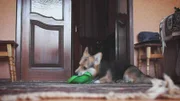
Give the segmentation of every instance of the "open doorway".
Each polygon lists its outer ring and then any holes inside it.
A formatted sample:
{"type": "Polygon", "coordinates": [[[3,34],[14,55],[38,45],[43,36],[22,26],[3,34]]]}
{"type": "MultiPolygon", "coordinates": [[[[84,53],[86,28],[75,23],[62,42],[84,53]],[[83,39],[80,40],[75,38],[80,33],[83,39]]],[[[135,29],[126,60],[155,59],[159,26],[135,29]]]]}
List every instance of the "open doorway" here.
{"type": "Polygon", "coordinates": [[[121,59],[120,58],[130,62],[131,49],[132,36],[130,36],[130,31],[129,25],[130,27],[129,14],[129,5],[131,0],[72,0],[72,53],[72,62],[73,66],[72,73],[73,74],[75,69],[79,66],[79,61],[86,46],[87,48],[88,46],[90,53],[92,55],[100,51],[103,52],[103,58],[109,61],[117,60],[121,59]]]}

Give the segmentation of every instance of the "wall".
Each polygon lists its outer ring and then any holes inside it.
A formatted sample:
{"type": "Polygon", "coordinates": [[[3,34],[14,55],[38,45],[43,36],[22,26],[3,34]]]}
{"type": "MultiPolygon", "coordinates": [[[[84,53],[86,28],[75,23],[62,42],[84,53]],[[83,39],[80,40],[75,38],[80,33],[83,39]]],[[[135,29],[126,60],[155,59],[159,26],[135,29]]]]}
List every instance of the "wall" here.
{"type": "MultiPolygon", "coordinates": [[[[149,31],[158,32],[159,30],[159,24],[162,19],[167,16],[173,13],[174,13],[174,7],[180,7],[180,0],[133,0],[133,4],[134,8],[133,7],[134,25],[134,43],[137,43],[137,36],[139,32],[144,31],[149,31]]],[[[135,55],[134,59],[135,61],[135,65],[137,65],[137,53],[135,50],[135,55]]],[[[155,74],[150,74],[153,75],[155,74]]]]}
{"type": "MultiPolygon", "coordinates": [[[[0,40],[15,40],[15,34],[16,18],[16,0],[0,0],[0,13],[1,11],[0,18],[0,40]]],[[[8,65],[8,63],[7,62],[3,60],[3,62],[1,59],[0,66],[0,70],[4,72],[1,72],[0,74],[0,78],[9,78],[8,65]]]]}
{"type": "Polygon", "coordinates": [[[170,15],[170,14],[174,13],[174,7],[180,7],[180,0],[136,0],[132,1],[134,2],[133,6],[134,6],[133,10],[134,16],[134,43],[137,43],[137,34],[141,31],[153,31],[158,32],[159,30],[159,24],[162,19],[166,16],[170,15]]]}

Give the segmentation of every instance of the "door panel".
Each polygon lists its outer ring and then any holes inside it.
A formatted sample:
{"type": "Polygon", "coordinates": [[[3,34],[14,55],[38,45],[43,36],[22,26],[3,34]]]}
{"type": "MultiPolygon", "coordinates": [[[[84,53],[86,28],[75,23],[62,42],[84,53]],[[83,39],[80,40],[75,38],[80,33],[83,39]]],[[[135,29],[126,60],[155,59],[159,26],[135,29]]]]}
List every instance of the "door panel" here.
{"type": "Polygon", "coordinates": [[[47,66],[48,65],[54,66],[58,66],[62,67],[63,61],[63,26],[54,26],[44,25],[43,23],[36,21],[31,20],[31,35],[32,33],[31,42],[32,47],[31,49],[32,55],[31,53],[32,66],[43,65],[47,66]]]}
{"type": "Polygon", "coordinates": [[[134,52],[133,46],[134,48],[133,43],[133,31],[132,33],[133,28],[132,25],[133,27],[132,18],[132,0],[116,0],[118,1],[117,5],[118,4],[117,14],[117,18],[115,24],[115,33],[116,43],[115,41],[116,51],[115,49],[116,53],[115,52],[116,56],[116,60],[126,61],[128,63],[133,64],[134,58],[133,54],[134,52]]]}
{"type": "Polygon", "coordinates": [[[117,46],[116,51],[116,60],[123,59],[124,61],[128,61],[128,53],[127,40],[128,42],[127,36],[128,34],[127,29],[128,31],[127,26],[127,16],[128,18],[127,14],[118,13],[117,15],[117,19],[115,25],[116,23],[116,32],[115,30],[116,34],[116,48],[117,46]]]}
{"type": "Polygon", "coordinates": [[[22,0],[22,32],[21,47],[22,45],[21,52],[21,64],[22,80],[29,81],[34,81],[38,80],[43,81],[55,81],[59,80],[64,81],[68,79],[71,75],[71,0],[22,0]]]}

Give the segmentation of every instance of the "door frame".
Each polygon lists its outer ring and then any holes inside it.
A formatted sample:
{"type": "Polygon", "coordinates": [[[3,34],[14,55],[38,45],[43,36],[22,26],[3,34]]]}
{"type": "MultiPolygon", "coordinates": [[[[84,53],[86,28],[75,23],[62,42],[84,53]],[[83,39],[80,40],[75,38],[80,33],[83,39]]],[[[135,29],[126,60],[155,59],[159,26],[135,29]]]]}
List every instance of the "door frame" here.
{"type": "MultiPolygon", "coordinates": [[[[126,34],[127,34],[126,39],[127,37],[126,41],[127,45],[126,43],[127,50],[127,54],[128,52],[127,57],[127,61],[129,61],[128,63],[132,64],[133,66],[134,64],[134,33],[133,28],[134,30],[133,25],[133,0],[127,0],[127,14],[128,18],[127,19],[127,23],[124,25],[128,27],[126,34]]],[[[117,33],[118,27],[117,29],[117,25],[115,25],[115,31],[116,35],[115,40],[115,58],[118,59],[119,59],[120,55],[119,57],[120,49],[120,47],[118,43],[122,42],[120,40],[119,33],[117,33]]],[[[117,3],[117,8],[118,8],[118,4],[117,3]]],[[[118,12],[118,9],[117,10],[116,12],[118,12]]]]}
{"type": "MultiPolygon", "coordinates": [[[[16,35],[15,39],[18,44],[18,47],[16,48],[15,59],[17,61],[15,61],[17,72],[16,70],[17,74],[17,80],[21,80],[22,77],[21,72],[22,74],[21,61],[21,47],[22,49],[21,40],[22,37],[21,36],[22,27],[21,29],[22,21],[22,0],[16,0],[16,33],[15,37],[16,35]]],[[[129,55],[129,60],[131,64],[134,64],[134,36],[133,32],[134,34],[133,29],[133,0],[128,0],[128,4],[127,7],[129,16],[127,17],[129,17],[128,20],[129,21],[128,24],[129,29],[128,32],[129,33],[128,36],[129,41],[128,42],[129,55]]],[[[117,37],[116,41],[117,43],[119,39],[117,37]]],[[[73,47],[72,45],[71,47],[73,47]]],[[[117,51],[119,51],[118,49],[117,51]]],[[[73,59],[72,57],[71,59],[73,59]]],[[[72,60],[71,62],[73,62],[72,60]]],[[[72,64],[73,66],[73,63],[72,64]]]]}
{"type": "MultiPolygon", "coordinates": [[[[124,26],[127,26],[128,30],[127,28],[127,32],[126,35],[127,33],[126,39],[127,37],[126,41],[127,45],[126,43],[127,50],[127,53],[130,53],[128,54],[127,55],[127,60],[130,62],[127,62],[133,65],[134,65],[134,33],[133,28],[134,30],[133,25],[133,0],[127,0],[127,16],[128,16],[126,25],[124,26]]],[[[122,42],[120,40],[119,33],[117,33],[118,27],[117,29],[117,25],[115,25],[115,35],[116,33],[115,38],[115,58],[118,59],[119,59],[120,55],[119,57],[120,49],[120,47],[118,43],[122,42]]],[[[118,8],[118,4],[117,3],[117,8],[118,8]]],[[[116,12],[118,12],[118,9],[117,10],[116,12]]]]}
{"type": "Polygon", "coordinates": [[[21,44],[21,40],[22,36],[21,38],[22,28],[21,29],[22,21],[22,0],[16,0],[16,35],[15,39],[18,45],[18,48],[17,46],[15,56],[15,60],[16,64],[15,62],[16,68],[17,80],[21,80],[22,77],[21,72],[22,74],[21,67],[21,51],[22,45],[21,44]]]}
{"type": "Polygon", "coordinates": [[[128,44],[129,48],[129,54],[130,52],[129,57],[129,59],[130,63],[134,65],[134,33],[133,28],[134,30],[133,25],[133,0],[128,0],[128,6],[127,4],[129,17],[128,19],[129,23],[128,26],[129,24],[129,34],[128,38],[129,38],[128,44]]]}

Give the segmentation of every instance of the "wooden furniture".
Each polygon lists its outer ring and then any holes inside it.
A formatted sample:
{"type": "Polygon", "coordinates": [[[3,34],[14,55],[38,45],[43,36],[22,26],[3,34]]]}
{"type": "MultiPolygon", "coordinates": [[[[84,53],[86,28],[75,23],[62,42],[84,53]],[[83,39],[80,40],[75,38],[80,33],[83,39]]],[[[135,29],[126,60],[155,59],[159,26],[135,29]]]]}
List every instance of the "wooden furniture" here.
{"type": "Polygon", "coordinates": [[[16,42],[8,40],[9,41],[4,41],[0,40],[0,57],[8,57],[9,64],[9,68],[10,76],[12,82],[16,81],[16,73],[15,60],[14,61],[15,55],[14,57],[15,48],[18,46],[16,42]]]}
{"type": "Polygon", "coordinates": [[[163,67],[163,73],[164,73],[170,76],[172,80],[178,84],[180,83],[180,12],[178,11],[174,13],[170,15],[169,15],[162,20],[159,27],[161,38],[165,45],[167,46],[164,49],[163,67]]]}
{"type": "Polygon", "coordinates": [[[150,60],[154,59],[152,60],[155,60],[154,63],[155,76],[156,74],[157,76],[156,64],[156,60],[159,59],[163,58],[162,54],[161,53],[161,43],[159,42],[155,43],[157,42],[154,43],[148,42],[142,42],[144,43],[139,43],[135,44],[135,49],[137,49],[138,53],[138,66],[140,70],[141,66],[142,60],[146,60],[146,74],[149,75],[150,73],[149,74],[150,66],[150,60]]]}

